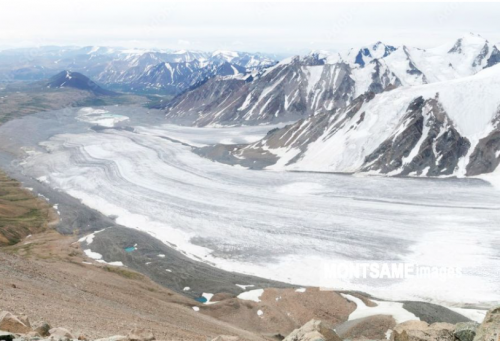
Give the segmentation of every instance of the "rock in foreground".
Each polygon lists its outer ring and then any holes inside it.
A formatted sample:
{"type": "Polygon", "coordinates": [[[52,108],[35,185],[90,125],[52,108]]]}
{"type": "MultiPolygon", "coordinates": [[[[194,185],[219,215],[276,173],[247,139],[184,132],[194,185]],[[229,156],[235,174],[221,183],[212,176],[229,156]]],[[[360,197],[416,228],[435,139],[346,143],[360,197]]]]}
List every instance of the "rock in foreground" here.
{"type": "Polygon", "coordinates": [[[0,314],[0,330],[13,333],[25,334],[32,331],[31,327],[27,318],[21,318],[16,316],[11,313],[3,310],[0,314]]]}
{"type": "Polygon", "coordinates": [[[396,326],[391,335],[391,341],[455,341],[454,331],[456,326],[448,323],[435,323],[430,325],[423,321],[407,321],[396,326]]]}
{"type": "Polygon", "coordinates": [[[477,328],[479,327],[479,324],[475,322],[468,322],[464,323],[458,323],[455,328],[454,334],[457,340],[462,341],[473,341],[476,335],[477,328]]]}
{"type": "Polygon", "coordinates": [[[500,341],[500,306],[491,309],[487,314],[482,324],[477,330],[476,335],[474,341],[500,341]]]}
{"type": "Polygon", "coordinates": [[[295,330],[284,339],[284,341],[341,341],[341,339],[336,333],[331,326],[327,325],[325,322],[313,319],[300,328],[295,330]]]}

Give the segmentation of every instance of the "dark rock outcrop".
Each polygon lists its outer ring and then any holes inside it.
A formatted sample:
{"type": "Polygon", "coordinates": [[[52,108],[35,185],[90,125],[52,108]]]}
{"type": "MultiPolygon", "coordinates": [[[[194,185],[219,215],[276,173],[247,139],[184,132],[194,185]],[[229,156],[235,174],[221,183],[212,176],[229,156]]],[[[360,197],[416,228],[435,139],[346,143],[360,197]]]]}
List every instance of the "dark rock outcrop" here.
{"type": "Polygon", "coordinates": [[[425,100],[420,96],[410,104],[395,133],[365,158],[364,165],[361,171],[379,171],[384,174],[395,172],[399,175],[408,175],[413,173],[431,176],[448,175],[452,174],[457,166],[459,159],[465,156],[470,147],[470,142],[456,130],[453,123],[439,103],[438,98],[425,100]]]}
{"type": "Polygon", "coordinates": [[[463,323],[458,323],[455,328],[454,335],[459,341],[473,341],[476,335],[477,328],[479,327],[479,324],[475,322],[461,322],[463,323]]]}
{"type": "Polygon", "coordinates": [[[88,91],[95,95],[102,96],[112,96],[117,94],[111,91],[106,90],[101,87],[87,77],[80,73],[67,71],[62,71],[49,79],[46,85],[49,88],[71,88],[88,91]]]}

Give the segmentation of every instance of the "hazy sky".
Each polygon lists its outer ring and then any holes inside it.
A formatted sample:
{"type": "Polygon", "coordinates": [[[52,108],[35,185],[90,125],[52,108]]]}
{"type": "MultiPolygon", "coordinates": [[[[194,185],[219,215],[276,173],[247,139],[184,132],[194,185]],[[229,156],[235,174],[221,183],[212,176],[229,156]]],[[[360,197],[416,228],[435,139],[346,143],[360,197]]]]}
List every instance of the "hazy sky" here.
{"type": "Polygon", "coordinates": [[[371,3],[254,2],[186,2],[158,0],[30,0],[0,0],[0,48],[24,46],[57,45],[99,45],[133,47],[211,50],[224,49],[285,53],[302,53],[315,49],[335,51],[380,41],[396,45],[405,44],[421,47],[429,47],[452,41],[467,32],[475,32],[494,42],[500,42],[500,3],[371,3]]]}

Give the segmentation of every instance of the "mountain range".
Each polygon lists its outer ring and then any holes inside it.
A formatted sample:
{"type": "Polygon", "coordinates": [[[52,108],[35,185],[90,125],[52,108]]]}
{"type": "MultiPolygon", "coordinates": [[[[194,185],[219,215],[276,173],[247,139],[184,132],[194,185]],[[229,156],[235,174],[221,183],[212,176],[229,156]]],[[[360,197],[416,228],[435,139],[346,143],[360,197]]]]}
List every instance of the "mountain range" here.
{"type": "Polygon", "coordinates": [[[223,161],[252,168],[342,172],[348,173],[359,172],[393,175],[432,176],[472,176],[495,171],[500,161],[500,81],[499,51],[497,47],[478,35],[468,34],[456,41],[440,47],[426,50],[402,46],[397,48],[380,43],[338,54],[313,53],[307,56],[287,59],[255,76],[251,82],[245,82],[239,77],[216,77],[199,87],[179,96],[168,104],[166,117],[181,123],[183,118],[190,124],[199,126],[214,125],[255,124],[293,121],[300,115],[300,120],[281,129],[273,130],[263,139],[250,145],[225,147],[223,157],[212,151],[207,153],[223,161]]]}
{"type": "Polygon", "coordinates": [[[273,65],[277,62],[270,56],[258,53],[251,53],[219,50],[214,52],[153,50],[123,49],[104,47],[49,47],[29,49],[19,49],[0,51],[0,81],[35,81],[46,79],[59,72],[66,70],[82,73],[96,82],[110,88],[133,92],[148,92],[171,95],[177,94],[215,75],[234,75],[273,65]]]}
{"type": "Polygon", "coordinates": [[[249,145],[219,146],[217,152],[204,150],[200,152],[223,161],[253,168],[345,172],[361,172],[394,175],[435,176],[470,176],[493,172],[500,162],[500,99],[497,79],[500,75],[500,52],[497,46],[481,36],[470,33],[454,41],[435,48],[423,49],[403,45],[397,47],[380,42],[339,53],[314,51],[305,56],[293,56],[277,62],[265,55],[228,51],[203,52],[191,51],[149,51],[117,49],[102,47],[70,48],[45,47],[39,49],[37,55],[29,58],[29,50],[9,50],[0,52],[0,70],[17,65],[10,74],[3,74],[4,80],[48,78],[56,68],[64,68],[49,80],[48,88],[90,86],[93,93],[110,94],[98,84],[138,92],[149,92],[175,95],[174,99],[159,103],[165,111],[167,121],[192,126],[225,126],[288,123],[284,128],[271,131],[264,139],[249,145]]]}
{"type": "Polygon", "coordinates": [[[221,78],[215,77],[201,86],[174,99],[167,105],[167,117],[180,122],[185,122],[198,126],[213,124],[257,124],[271,122],[286,122],[320,113],[333,113],[364,93],[371,92],[377,94],[389,89],[414,86],[452,80],[473,75],[500,62],[500,52],[496,46],[480,36],[473,34],[468,34],[456,41],[436,48],[426,50],[404,46],[396,48],[379,42],[371,46],[350,50],[345,53],[330,54],[314,52],[304,57],[297,56],[286,59],[274,66],[261,71],[252,77],[252,83],[239,76],[221,78]]]}

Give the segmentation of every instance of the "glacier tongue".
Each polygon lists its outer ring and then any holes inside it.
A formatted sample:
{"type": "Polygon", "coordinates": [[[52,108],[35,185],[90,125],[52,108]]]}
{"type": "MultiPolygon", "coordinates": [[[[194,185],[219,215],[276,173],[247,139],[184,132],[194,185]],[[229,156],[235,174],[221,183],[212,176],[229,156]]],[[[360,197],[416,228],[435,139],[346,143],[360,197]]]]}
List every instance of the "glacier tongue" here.
{"type": "MultiPolygon", "coordinates": [[[[179,137],[185,143],[208,144],[221,138],[217,132],[223,128],[198,128],[196,135],[191,128],[161,126],[157,127],[136,127],[134,131],[110,129],[97,132],[67,133],[65,127],[59,128],[62,133],[41,144],[40,152],[29,155],[23,164],[27,173],[36,177],[45,176],[49,185],[82,200],[87,205],[107,215],[116,216],[119,224],[144,231],[167,243],[173,244],[192,257],[197,256],[222,268],[305,285],[327,285],[331,287],[362,290],[387,299],[426,299],[438,302],[471,302],[499,300],[498,279],[498,236],[493,233],[499,222],[499,192],[478,181],[460,180],[439,181],[433,180],[360,177],[312,173],[276,172],[257,172],[212,162],[195,155],[189,146],[172,141],[179,137]],[[377,280],[322,280],[326,268],[332,261],[345,262],[395,261],[437,266],[463,266],[463,278],[451,282],[440,280],[399,280],[381,282],[377,280]]],[[[251,130],[241,130],[239,139],[257,134],[251,130]]],[[[237,134],[239,128],[233,128],[225,134],[237,134]]],[[[109,108],[111,114],[122,109],[109,108]]]]}

